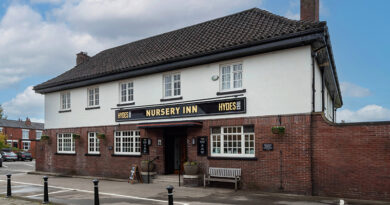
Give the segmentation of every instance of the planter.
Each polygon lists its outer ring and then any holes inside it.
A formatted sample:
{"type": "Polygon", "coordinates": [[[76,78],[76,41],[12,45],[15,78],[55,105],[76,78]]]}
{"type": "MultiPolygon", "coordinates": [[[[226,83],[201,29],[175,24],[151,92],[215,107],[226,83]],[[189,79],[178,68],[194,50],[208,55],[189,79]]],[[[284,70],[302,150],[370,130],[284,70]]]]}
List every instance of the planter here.
{"type": "Polygon", "coordinates": [[[47,141],[51,138],[50,137],[46,135],[42,135],[40,141],[47,141]]]}
{"type": "Polygon", "coordinates": [[[143,160],[145,161],[141,161],[141,171],[144,172],[148,172],[148,162],[149,164],[149,172],[153,172],[155,168],[155,164],[153,162],[149,163],[151,161],[143,160]]]}
{"type": "Polygon", "coordinates": [[[98,135],[97,133],[97,138],[100,140],[104,140],[106,138],[105,134],[101,133],[99,133],[98,135]]]}
{"type": "Polygon", "coordinates": [[[80,135],[78,134],[73,134],[72,136],[74,140],[76,140],[80,139],[80,135]]]}
{"type": "Polygon", "coordinates": [[[199,169],[198,164],[196,163],[187,163],[189,164],[184,164],[184,171],[185,175],[196,175],[198,173],[199,169]]]}
{"type": "Polygon", "coordinates": [[[281,135],[285,133],[285,127],[283,126],[275,126],[271,128],[271,130],[273,134],[277,134],[281,135]]]}

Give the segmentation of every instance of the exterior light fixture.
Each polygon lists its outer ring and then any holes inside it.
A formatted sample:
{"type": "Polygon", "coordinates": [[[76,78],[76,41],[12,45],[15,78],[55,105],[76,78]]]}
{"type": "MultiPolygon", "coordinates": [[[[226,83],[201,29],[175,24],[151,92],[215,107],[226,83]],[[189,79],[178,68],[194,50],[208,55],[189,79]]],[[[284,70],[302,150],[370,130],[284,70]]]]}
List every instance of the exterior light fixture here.
{"type": "Polygon", "coordinates": [[[219,76],[217,75],[213,75],[211,79],[214,81],[217,81],[219,78],[219,76]]]}
{"type": "Polygon", "coordinates": [[[194,138],[196,137],[192,138],[192,145],[195,145],[196,143],[196,138],[194,138]]]}

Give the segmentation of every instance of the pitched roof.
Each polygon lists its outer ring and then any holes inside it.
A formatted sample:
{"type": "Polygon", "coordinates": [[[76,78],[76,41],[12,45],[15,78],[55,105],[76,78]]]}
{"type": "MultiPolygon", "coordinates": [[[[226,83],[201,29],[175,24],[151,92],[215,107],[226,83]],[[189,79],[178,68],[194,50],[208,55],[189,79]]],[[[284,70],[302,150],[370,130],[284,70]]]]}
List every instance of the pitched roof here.
{"type": "Polygon", "coordinates": [[[109,49],[103,51],[90,58],[87,62],[81,63],[70,70],[33,88],[37,90],[94,78],[109,75],[116,73],[125,72],[157,65],[167,63],[188,59],[260,44],[266,42],[273,41],[317,31],[326,27],[326,22],[312,22],[291,20],[257,8],[253,8],[248,10],[202,23],[169,32],[109,49]]]}
{"type": "Polygon", "coordinates": [[[44,128],[44,123],[41,123],[31,122],[31,125],[26,125],[26,121],[12,120],[0,119],[0,127],[11,127],[15,128],[28,129],[43,130],[44,128]]]}

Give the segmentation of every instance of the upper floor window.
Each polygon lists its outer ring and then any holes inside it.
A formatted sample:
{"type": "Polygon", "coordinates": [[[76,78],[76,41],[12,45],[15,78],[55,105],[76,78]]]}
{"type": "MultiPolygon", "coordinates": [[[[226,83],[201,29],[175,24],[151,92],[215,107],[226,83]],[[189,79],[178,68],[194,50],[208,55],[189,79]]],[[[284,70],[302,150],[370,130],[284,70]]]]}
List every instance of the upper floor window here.
{"type": "Polygon", "coordinates": [[[123,103],[130,102],[134,101],[134,87],[133,82],[128,82],[126,83],[121,83],[120,86],[120,102],[123,103]]]}
{"type": "Polygon", "coordinates": [[[97,87],[95,88],[89,88],[88,91],[88,107],[100,106],[99,105],[99,88],[97,87]]]}
{"type": "Polygon", "coordinates": [[[175,73],[177,74],[168,74],[163,76],[163,93],[165,98],[180,96],[181,94],[181,86],[180,73],[175,73]]]}
{"type": "Polygon", "coordinates": [[[72,133],[61,133],[57,134],[57,152],[60,153],[75,153],[75,142],[72,136],[72,133]]]}
{"type": "Polygon", "coordinates": [[[140,155],[140,131],[136,130],[132,130],[134,131],[116,131],[115,134],[115,141],[114,145],[116,147],[114,148],[115,154],[131,154],[140,155]]]}
{"type": "Polygon", "coordinates": [[[97,137],[97,133],[95,132],[89,132],[88,135],[88,153],[93,154],[99,154],[100,152],[100,143],[98,138],[97,137]]]}
{"type": "Polygon", "coordinates": [[[22,139],[29,139],[29,130],[27,129],[23,129],[22,132],[22,139]]]}
{"type": "Polygon", "coordinates": [[[61,106],[61,110],[67,110],[71,108],[71,105],[70,92],[63,92],[60,94],[61,98],[60,96],[61,106]]]}
{"type": "Polygon", "coordinates": [[[42,131],[40,130],[36,130],[36,139],[39,140],[40,140],[42,135],[42,131]]]}
{"type": "Polygon", "coordinates": [[[3,127],[0,127],[0,133],[3,132],[3,127]]]}
{"type": "Polygon", "coordinates": [[[211,141],[210,139],[211,147],[211,156],[232,157],[255,157],[255,139],[254,128],[251,124],[247,126],[237,126],[219,127],[215,127],[211,128],[211,141]]]}
{"type": "Polygon", "coordinates": [[[238,63],[234,64],[228,64],[221,66],[220,70],[221,82],[221,90],[229,90],[238,89],[242,88],[242,63],[238,63]]]}

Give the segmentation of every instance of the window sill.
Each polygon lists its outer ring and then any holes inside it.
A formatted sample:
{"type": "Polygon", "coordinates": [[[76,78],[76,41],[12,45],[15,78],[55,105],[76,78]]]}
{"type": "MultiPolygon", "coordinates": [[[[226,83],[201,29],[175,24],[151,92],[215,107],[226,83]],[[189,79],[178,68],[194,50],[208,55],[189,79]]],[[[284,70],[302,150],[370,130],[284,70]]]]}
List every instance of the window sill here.
{"type": "Polygon", "coordinates": [[[160,102],[173,101],[177,100],[181,100],[184,98],[181,96],[179,97],[165,98],[160,99],[160,102]]]}
{"type": "Polygon", "coordinates": [[[115,157],[141,157],[141,154],[113,154],[110,156],[115,157]]]}
{"type": "Polygon", "coordinates": [[[57,112],[62,113],[71,112],[71,109],[67,110],[60,110],[57,112]]]}
{"type": "Polygon", "coordinates": [[[222,91],[218,92],[217,91],[216,95],[225,95],[234,94],[245,93],[246,91],[246,89],[241,89],[239,90],[222,91]]]}
{"type": "Polygon", "coordinates": [[[128,103],[123,103],[117,104],[117,107],[126,106],[135,105],[135,102],[130,102],[128,103]]]}
{"type": "Polygon", "coordinates": [[[56,152],[55,155],[76,155],[76,153],[62,153],[56,152]]]}
{"type": "Polygon", "coordinates": [[[100,158],[101,154],[99,153],[100,154],[96,153],[88,153],[84,155],[87,156],[99,156],[100,158]]]}
{"type": "Polygon", "coordinates": [[[86,107],[85,110],[91,110],[96,109],[100,109],[100,106],[96,106],[94,107],[86,107]]]}
{"type": "Polygon", "coordinates": [[[207,159],[216,160],[235,160],[250,161],[257,161],[257,158],[255,157],[224,157],[208,156],[207,159]]]}

